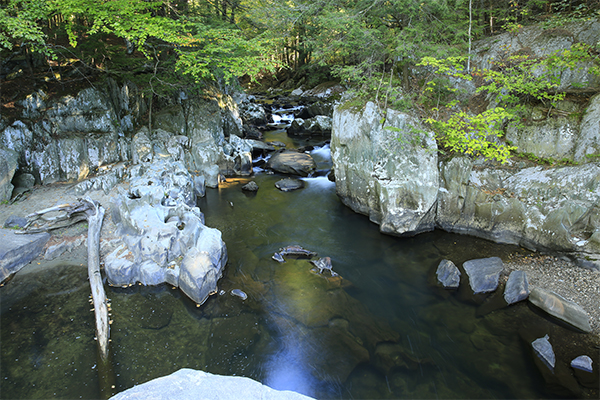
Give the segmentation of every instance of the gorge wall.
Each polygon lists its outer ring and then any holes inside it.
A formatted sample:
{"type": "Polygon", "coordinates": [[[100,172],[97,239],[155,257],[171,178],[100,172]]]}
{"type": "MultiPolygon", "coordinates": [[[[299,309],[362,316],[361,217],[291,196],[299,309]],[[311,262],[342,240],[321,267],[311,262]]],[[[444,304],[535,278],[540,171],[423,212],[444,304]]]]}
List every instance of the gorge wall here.
{"type": "MultiPolygon", "coordinates": [[[[422,126],[416,117],[390,109],[382,110],[371,102],[361,109],[350,108],[343,104],[334,110],[331,146],[335,172],[337,193],[345,204],[379,224],[382,232],[398,235],[413,235],[437,227],[447,231],[476,236],[503,243],[520,245],[534,250],[567,252],[583,266],[600,270],[600,164],[595,156],[600,155],[600,110],[599,77],[590,73],[588,64],[575,72],[565,72],[561,78],[561,90],[585,94],[584,100],[560,102],[554,115],[538,106],[531,106],[530,111],[534,116],[543,113],[543,118],[531,118],[525,126],[508,125],[507,136],[520,150],[536,157],[570,161],[574,165],[554,167],[536,164],[525,158],[511,160],[507,165],[498,165],[482,159],[463,156],[439,157],[432,133],[422,126]]],[[[558,49],[568,49],[572,43],[582,42],[594,45],[600,41],[600,22],[593,20],[583,25],[569,26],[548,33],[539,27],[524,28],[518,35],[506,34],[491,38],[477,44],[473,61],[484,66],[496,57],[525,50],[542,57],[558,49]]],[[[475,87],[464,82],[458,82],[470,96],[475,96],[475,87]]]]}

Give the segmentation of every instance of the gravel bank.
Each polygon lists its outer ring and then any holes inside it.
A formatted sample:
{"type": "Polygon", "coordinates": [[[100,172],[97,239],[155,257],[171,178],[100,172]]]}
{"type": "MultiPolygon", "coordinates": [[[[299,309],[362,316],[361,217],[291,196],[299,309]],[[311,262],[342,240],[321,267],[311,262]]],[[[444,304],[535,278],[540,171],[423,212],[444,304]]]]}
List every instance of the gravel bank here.
{"type": "Polygon", "coordinates": [[[536,254],[530,256],[519,254],[512,254],[505,263],[505,270],[507,274],[515,270],[521,270],[526,272],[530,288],[535,287],[546,289],[580,305],[588,314],[590,318],[590,324],[593,330],[593,334],[600,337],[600,272],[579,267],[569,260],[555,256],[536,254]]]}

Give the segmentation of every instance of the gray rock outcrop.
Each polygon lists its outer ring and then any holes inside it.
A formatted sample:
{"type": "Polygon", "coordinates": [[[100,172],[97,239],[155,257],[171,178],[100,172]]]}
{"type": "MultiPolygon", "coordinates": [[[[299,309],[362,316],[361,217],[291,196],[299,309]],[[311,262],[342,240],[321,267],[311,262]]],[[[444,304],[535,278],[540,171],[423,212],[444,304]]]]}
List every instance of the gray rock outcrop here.
{"type": "Polygon", "coordinates": [[[438,281],[446,288],[458,288],[460,281],[460,276],[461,274],[459,270],[453,262],[449,260],[442,260],[438,266],[436,273],[438,281]]]}
{"type": "Polygon", "coordinates": [[[249,378],[243,377],[214,375],[207,372],[183,368],[173,373],[130,388],[110,398],[112,400],[127,400],[142,399],[165,400],[173,399],[184,400],[194,400],[198,399],[209,400],[307,400],[312,398],[290,391],[279,391],[271,388],[249,378]]]}
{"type": "Polygon", "coordinates": [[[583,308],[574,302],[570,301],[555,293],[539,288],[534,288],[529,295],[529,301],[533,304],[554,317],[559,319],[583,331],[588,333],[592,331],[589,320],[589,317],[583,308]]]}
{"type": "Polygon", "coordinates": [[[333,118],[331,148],[336,180],[336,191],[342,202],[355,211],[369,216],[370,220],[380,225],[381,232],[399,235],[413,235],[434,229],[437,196],[440,183],[437,164],[437,146],[433,133],[423,130],[419,121],[407,114],[387,109],[385,123],[381,123],[383,115],[374,103],[369,102],[362,110],[358,111],[341,107],[335,109],[333,118]]]}
{"type": "Polygon", "coordinates": [[[227,251],[219,231],[205,226],[203,215],[195,205],[196,195],[194,188],[194,180],[181,162],[166,158],[151,163],[142,163],[133,169],[128,192],[120,194],[115,200],[113,219],[116,223],[124,244],[115,249],[105,260],[105,268],[109,282],[114,285],[126,286],[138,282],[147,285],[155,285],[166,282],[178,287],[198,304],[203,303],[209,295],[215,292],[218,279],[222,276],[223,269],[227,261],[227,251]]]}
{"type": "Polygon", "coordinates": [[[0,146],[0,202],[7,201],[11,199],[12,192],[14,187],[11,182],[18,166],[18,155],[15,151],[4,149],[0,146]]]}
{"type": "Polygon", "coordinates": [[[14,230],[8,229],[0,229],[0,239],[2,243],[0,247],[0,283],[12,274],[17,272],[35,258],[42,252],[43,248],[50,238],[50,233],[24,234],[17,234],[14,230]]]}
{"type": "Polygon", "coordinates": [[[306,119],[297,118],[292,121],[291,125],[287,130],[288,134],[300,136],[311,135],[327,135],[331,133],[332,122],[330,117],[321,115],[319,115],[314,117],[306,119]]]}
{"type": "Polygon", "coordinates": [[[474,293],[485,293],[494,291],[498,286],[499,280],[499,276],[504,267],[502,260],[497,257],[491,257],[480,259],[470,260],[463,263],[463,267],[469,278],[470,285],[474,293]]]}
{"type": "Polygon", "coordinates": [[[441,187],[438,199],[436,223],[444,230],[481,237],[503,243],[515,244],[537,250],[553,250],[577,253],[582,259],[587,254],[600,254],[600,220],[594,217],[598,212],[598,202],[600,198],[600,164],[592,163],[579,166],[550,168],[536,167],[520,169],[513,172],[501,169],[477,167],[473,161],[465,157],[455,157],[441,165],[441,187]]]}

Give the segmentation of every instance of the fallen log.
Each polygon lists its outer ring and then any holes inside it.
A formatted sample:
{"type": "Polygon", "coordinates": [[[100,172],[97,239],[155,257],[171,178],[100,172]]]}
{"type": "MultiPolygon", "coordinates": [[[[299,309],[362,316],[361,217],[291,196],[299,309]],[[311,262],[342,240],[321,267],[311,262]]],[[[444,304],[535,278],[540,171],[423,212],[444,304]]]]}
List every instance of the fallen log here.
{"type": "Polygon", "coordinates": [[[87,198],[72,204],[64,204],[38,211],[27,216],[28,221],[20,233],[36,233],[66,227],[85,220],[88,222],[88,238],[87,242],[88,258],[88,273],[94,307],[96,323],[96,336],[98,343],[101,361],[105,363],[108,358],[109,327],[108,310],[108,304],[101,276],[99,255],[100,235],[105,209],[97,202],[87,198]]]}

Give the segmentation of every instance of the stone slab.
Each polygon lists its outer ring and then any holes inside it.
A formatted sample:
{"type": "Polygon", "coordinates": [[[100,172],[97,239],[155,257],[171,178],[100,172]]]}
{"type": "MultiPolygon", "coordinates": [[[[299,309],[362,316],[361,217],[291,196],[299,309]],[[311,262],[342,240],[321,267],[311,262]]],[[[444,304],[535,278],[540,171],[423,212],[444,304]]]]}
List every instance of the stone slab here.
{"type": "Polygon", "coordinates": [[[23,267],[38,256],[42,251],[44,246],[50,238],[50,233],[26,234],[17,234],[14,230],[8,229],[0,229],[0,281],[3,281],[12,274],[17,272],[23,267]]]}

